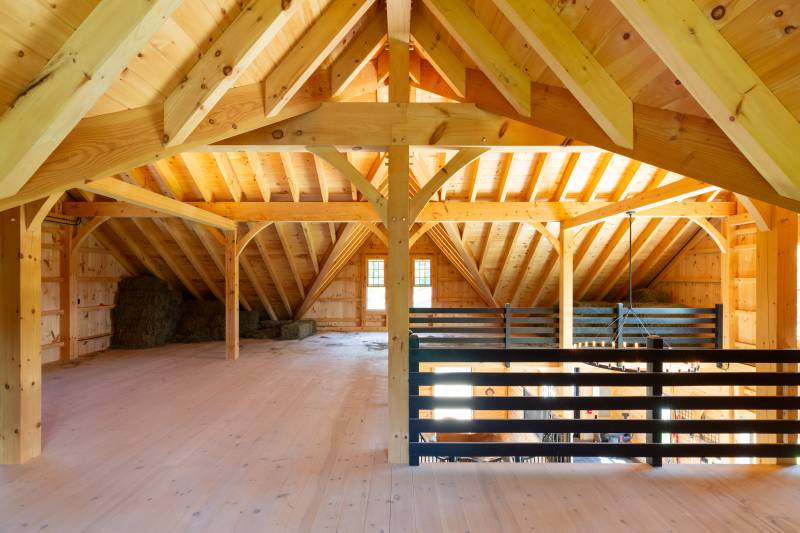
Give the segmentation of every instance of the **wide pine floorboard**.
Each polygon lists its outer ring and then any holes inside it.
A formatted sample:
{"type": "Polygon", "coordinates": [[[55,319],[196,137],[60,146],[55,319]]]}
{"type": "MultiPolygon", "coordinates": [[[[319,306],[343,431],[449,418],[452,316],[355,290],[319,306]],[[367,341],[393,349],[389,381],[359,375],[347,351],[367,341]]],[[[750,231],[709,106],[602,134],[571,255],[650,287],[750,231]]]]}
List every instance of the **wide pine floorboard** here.
{"type": "Polygon", "coordinates": [[[388,466],[386,459],[387,427],[385,334],[321,334],[301,342],[244,341],[239,362],[224,361],[224,344],[176,345],[143,351],[114,351],[70,368],[47,368],[44,375],[44,455],[23,466],[0,467],[0,531],[111,532],[214,531],[419,531],[423,532],[580,531],[724,531],[800,531],[800,470],[796,468],[698,465],[670,466],[657,470],[642,465],[532,464],[438,464],[413,468],[388,466]]]}

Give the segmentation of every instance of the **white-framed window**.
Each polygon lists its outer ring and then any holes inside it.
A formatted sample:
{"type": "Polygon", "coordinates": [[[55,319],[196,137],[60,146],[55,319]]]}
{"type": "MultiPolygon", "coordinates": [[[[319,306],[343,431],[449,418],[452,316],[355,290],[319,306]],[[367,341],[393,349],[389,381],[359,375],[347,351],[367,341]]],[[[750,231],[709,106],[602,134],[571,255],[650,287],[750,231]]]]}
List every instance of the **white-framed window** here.
{"type": "MultiPolygon", "coordinates": [[[[473,390],[471,384],[436,384],[433,388],[433,397],[442,397],[468,398],[473,396],[473,390]]],[[[445,419],[470,420],[474,417],[472,410],[467,408],[461,409],[440,408],[434,410],[433,415],[434,419],[440,420],[445,419]]],[[[471,367],[438,367],[434,368],[434,373],[442,373],[471,372],[471,367]]]]}
{"type": "Polygon", "coordinates": [[[366,300],[366,309],[369,311],[386,311],[386,305],[385,268],[385,260],[381,258],[367,258],[367,277],[366,300]]]}
{"type": "Polygon", "coordinates": [[[433,296],[431,279],[432,263],[430,258],[415,258],[413,261],[413,279],[412,306],[418,308],[429,308],[433,307],[432,296],[433,296]]]}

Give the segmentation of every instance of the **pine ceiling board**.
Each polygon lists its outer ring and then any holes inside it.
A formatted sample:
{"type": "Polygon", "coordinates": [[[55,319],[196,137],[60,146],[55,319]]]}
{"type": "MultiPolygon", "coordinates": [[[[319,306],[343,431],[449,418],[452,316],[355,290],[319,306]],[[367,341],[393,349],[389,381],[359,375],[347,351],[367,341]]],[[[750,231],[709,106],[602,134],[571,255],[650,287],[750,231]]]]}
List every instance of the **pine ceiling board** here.
{"type": "Polygon", "coordinates": [[[246,153],[242,152],[228,152],[226,154],[243,192],[242,201],[259,201],[263,199],[256,181],[254,172],[251,166],[246,153]]]}
{"type": "Polygon", "coordinates": [[[798,59],[798,51],[800,47],[800,3],[774,0],[760,0],[749,7],[721,30],[722,34],[768,87],[772,90],[795,117],[800,121],[800,106],[796,100],[784,98],[792,91],[785,91],[786,83],[793,86],[799,82],[800,70],[798,59]]]}
{"type": "Polygon", "coordinates": [[[669,70],[666,70],[639,91],[636,97],[637,101],[656,107],[667,109],[681,113],[685,113],[700,116],[706,116],[705,112],[684,87],[669,70]]]}
{"type": "MultiPolygon", "coordinates": [[[[263,81],[266,76],[288,52],[317,18],[328,4],[329,0],[303,0],[302,8],[292,18],[283,29],[257,57],[250,66],[237,81],[236,86],[244,85],[263,81]]],[[[337,50],[343,48],[341,44],[337,46],[337,50]]],[[[324,61],[322,67],[328,65],[324,61]]],[[[366,16],[369,16],[369,11],[366,16]]]]}
{"type": "Polygon", "coordinates": [[[587,184],[599,157],[601,152],[595,153],[587,153],[581,154],[577,162],[571,175],[567,190],[565,192],[565,198],[570,199],[578,199],[584,190],[587,184]]]}
{"type": "Polygon", "coordinates": [[[18,95],[41,71],[47,62],[47,58],[36,52],[28,46],[19,42],[13,35],[0,30],[0,113],[5,111],[18,95]]]}

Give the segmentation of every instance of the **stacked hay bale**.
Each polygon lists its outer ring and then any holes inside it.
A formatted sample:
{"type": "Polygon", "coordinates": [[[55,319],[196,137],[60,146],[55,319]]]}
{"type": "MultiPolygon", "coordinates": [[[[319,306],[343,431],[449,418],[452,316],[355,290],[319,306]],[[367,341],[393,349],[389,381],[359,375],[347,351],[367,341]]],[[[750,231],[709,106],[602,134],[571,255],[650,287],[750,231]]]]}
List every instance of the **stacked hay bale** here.
{"type": "MultiPolygon", "coordinates": [[[[187,343],[225,340],[225,307],[223,303],[218,301],[188,301],[183,304],[180,319],[175,336],[173,341],[187,343]]],[[[246,337],[259,328],[260,314],[256,311],[239,310],[240,336],[246,337]]]]}
{"type": "Polygon", "coordinates": [[[172,340],[177,326],[182,299],[180,293],[172,289],[162,280],[148,275],[122,279],[119,284],[117,304],[112,314],[115,326],[115,332],[111,342],[115,347],[144,348],[161,346],[172,340]]]}

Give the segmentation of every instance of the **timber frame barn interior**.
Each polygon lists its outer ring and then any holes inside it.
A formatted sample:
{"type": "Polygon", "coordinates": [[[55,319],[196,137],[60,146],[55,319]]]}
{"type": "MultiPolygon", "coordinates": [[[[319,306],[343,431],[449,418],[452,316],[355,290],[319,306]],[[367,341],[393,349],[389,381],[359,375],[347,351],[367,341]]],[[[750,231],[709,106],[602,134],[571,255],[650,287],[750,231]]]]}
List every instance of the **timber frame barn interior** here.
{"type": "Polygon", "coordinates": [[[0,0],[0,530],[113,531],[620,531],[790,531],[798,527],[798,361],[797,258],[800,193],[800,0],[0,0]],[[185,343],[188,314],[219,307],[217,340],[185,343]],[[177,332],[145,350],[127,343],[135,317],[157,328],[175,319],[177,332]],[[178,298],[174,312],[156,316],[134,282],[163,287],[154,300],[178,298]],[[287,331],[317,331],[286,341],[287,331]]]}

